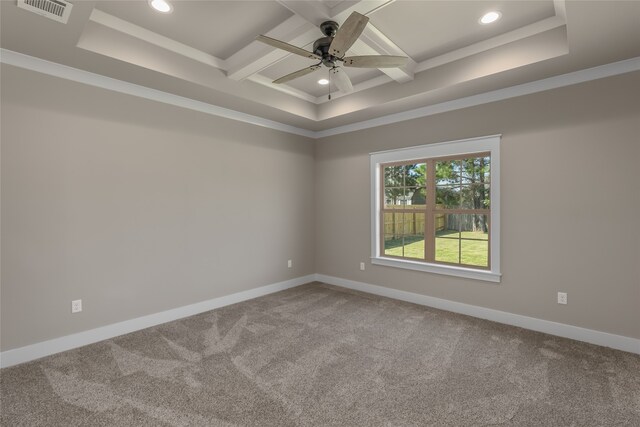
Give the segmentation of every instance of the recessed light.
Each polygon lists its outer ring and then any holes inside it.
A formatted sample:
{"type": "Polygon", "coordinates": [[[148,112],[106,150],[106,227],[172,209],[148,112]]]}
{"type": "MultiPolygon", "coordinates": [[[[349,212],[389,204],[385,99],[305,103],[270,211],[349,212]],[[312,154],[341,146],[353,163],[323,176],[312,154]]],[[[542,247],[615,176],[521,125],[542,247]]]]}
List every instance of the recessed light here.
{"type": "Polygon", "coordinates": [[[329,82],[329,80],[323,78],[323,79],[318,80],[318,84],[323,85],[327,85],[329,82]]]}
{"type": "Polygon", "coordinates": [[[148,0],[149,5],[154,9],[159,12],[164,13],[168,13],[172,12],[173,8],[171,4],[168,1],[164,0],[148,0]]]}
{"type": "Polygon", "coordinates": [[[494,22],[500,19],[502,14],[498,11],[490,11],[482,16],[479,21],[482,24],[489,24],[494,22]]]}

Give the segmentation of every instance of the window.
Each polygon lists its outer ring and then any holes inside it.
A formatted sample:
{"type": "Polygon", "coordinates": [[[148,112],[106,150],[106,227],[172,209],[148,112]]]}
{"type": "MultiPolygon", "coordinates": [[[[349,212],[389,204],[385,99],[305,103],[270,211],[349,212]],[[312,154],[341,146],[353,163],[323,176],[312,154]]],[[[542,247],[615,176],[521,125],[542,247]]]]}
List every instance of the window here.
{"type": "Polygon", "coordinates": [[[371,154],[372,204],[372,263],[377,264],[492,281],[500,281],[499,255],[499,135],[408,148],[371,154]]]}

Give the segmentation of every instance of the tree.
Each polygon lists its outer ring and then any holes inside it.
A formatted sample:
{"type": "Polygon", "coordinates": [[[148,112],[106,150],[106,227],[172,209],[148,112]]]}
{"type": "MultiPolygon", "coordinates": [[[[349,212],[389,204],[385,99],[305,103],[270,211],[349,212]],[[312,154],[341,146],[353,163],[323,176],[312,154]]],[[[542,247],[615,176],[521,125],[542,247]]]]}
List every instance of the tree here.
{"type": "MultiPolygon", "coordinates": [[[[436,203],[446,208],[456,208],[485,209],[489,207],[489,199],[486,186],[490,168],[490,157],[476,157],[464,159],[436,162],[436,203]]],[[[470,226],[473,231],[488,232],[485,215],[472,215],[472,220],[463,222],[463,228],[470,226]]]]}
{"type": "MultiPolygon", "coordinates": [[[[385,167],[385,193],[386,204],[391,204],[396,205],[401,200],[407,201],[410,198],[413,204],[420,200],[419,194],[424,194],[419,192],[413,191],[417,187],[424,187],[426,180],[426,164],[409,164],[404,165],[385,167]],[[419,196],[414,196],[417,192],[419,196]]],[[[422,197],[424,204],[424,195],[422,197]]]]}

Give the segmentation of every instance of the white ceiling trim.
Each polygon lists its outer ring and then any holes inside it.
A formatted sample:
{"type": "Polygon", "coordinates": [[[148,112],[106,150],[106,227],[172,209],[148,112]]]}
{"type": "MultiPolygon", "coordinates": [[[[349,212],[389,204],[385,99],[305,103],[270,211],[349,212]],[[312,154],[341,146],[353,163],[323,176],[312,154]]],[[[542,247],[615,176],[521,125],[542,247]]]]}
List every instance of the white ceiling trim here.
{"type": "Polygon", "coordinates": [[[566,22],[566,5],[565,0],[553,0],[554,2],[554,8],[556,16],[560,17],[561,18],[566,22]]]}
{"type": "MultiPolygon", "coordinates": [[[[276,49],[272,49],[257,41],[254,41],[234,54],[226,60],[228,67],[227,77],[234,80],[241,80],[246,78],[283,59],[291,54],[285,51],[276,49]]],[[[265,34],[267,36],[281,40],[294,45],[303,47],[312,43],[317,39],[317,28],[313,26],[300,16],[294,15],[265,34]]]]}
{"type": "MultiPolygon", "coordinates": [[[[363,55],[387,54],[405,56],[409,58],[407,66],[400,68],[391,68],[379,69],[385,74],[400,83],[413,80],[414,74],[449,63],[498,47],[548,31],[566,25],[565,0],[554,0],[554,8],[556,15],[511,31],[417,63],[397,45],[369,22],[361,38],[356,41],[351,50],[354,54],[363,55]]],[[[310,3],[285,0],[278,0],[281,4],[293,12],[295,17],[302,19],[315,26],[319,22],[327,18],[327,6],[319,2],[310,3]]],[[[356,11],[368,15],[394,2],[396,0],[379,0],[375,1],[358,1],[344,7],[332,19],[344,20],[351,12],[356,11]]],[[[253,60],[262,65],[258,67],[252,66],[252,62],[248,64],[252,71],[257,73],[268,66],[263,64],[263,58],[256,54],[253,60]]],[[[308,43],[297,43],[280,38],[288,43],[305,47],[311,43],[308,38],[302,39],[308,43]]],[[[315,39],[317,35],[315,31],[311,30],[305,35],[315,39]]],[[[322,103],[325,97],[320,97],[316,104],[322,103]]],[[[278,60],[283,59],[290,54],[282,54],[278,60]]],[[[370,87],[378,86],[377,79],[370,87]]],[[[240,78],[245,78],[252,74],[243,74],[240,78]]],[[[271,61],[270,65],[278,61],[271,61]]],[[[272,51],[270,55],[276,53],[272,51]]]]}
{"type": "MultiPolygon", "coordinates": [[[[322,2],[305,2],[286,0],[278,0],[279,3],[317,28],[324,21],[330,19],[344,21],[354,11],[367,15],[381,8],[394,2],[396,0],[368,1],[359,1],[340,9],[339,13],[332,15],[332,11],[322,2]]],[[[360,38],[355,43],[350,50],[354,55],[398,55],[410,57],[404,51],[387,37],[370,22],[369,22],[360,38]]],[[[417,64],[409,57],[407,66],[402,68],[382,68],[378,70],[399,82],[413,81],[413,70],[417,64]]]]}
{"type": "Polygon", "coordinates": [[[511,31],[464,47],[423,61],[417,64],[415,71],[417,73],[468,57],[491,49],[495,48],[523,39],[566,25],[565,20],[558,16],[553,16],[511,31]]]}
{"type": "Polygon", "coordinates": [[[321,131],[313,131],[289,125],[169,93],[130,83],[5,49],[0,49],[0,63],[6,64],[73,81],[97,87],[201,112],[212,115],[298,135],[317,139],[428,116],[549,90],[632,72],[640,71],[640,57],[633,58],[506,88],[389,115],[321,131]]]}
{"type": "Polygon", "coordinates": [[[320,1],[302,1],[280,0],[276,0],[276,2],[309,22],[313,25],[317,27],[317,25],[331,17],[331,11],[328,6],[320,1]]]}
{"type": "MultiPolygon", "coordinates": [[[[303,100],[317,104],[327,102],[326,96],[316,97],[287,85],[276,85],[269,82],[259,72],[291,55],[285,51],[269,48],[256,41],[249,44],[226,60],[221,59],[96,9],[93,9],[89,19],[94,22],[205,64],[225,71],[229,79],[236,80],[247,79],[303,100]]],[[[417,63],[400,48],[370,23],[352,48],[353,53],[360,55],[383,54],[400,55],[410,57],[406,67],[379,69],[396,82],[404,82],[413,80],[414,74],[452,62],[522,39],[565,25],[565,0],[554,0],[555,16],[537,22],[488,39],[417,63]]],[[[320,2],[300,2],[280,0],[280,4],[292,11],[295,14],[270,31],[265,34],[305,48],[317,39],[318,33],[316,22],[326,19],[334,10],[339,11],[332,19],[344,20],[354,10],[365,14],[369,14],[394,2],[394,0],[385,0],[349,2],[339,3],[334,9],[330,9],[320,2]]],[[[354,89],[354,93],[386,83],[387,81],[377,77],[361,83],[354,89]]],[[[334,98],[346,95],[340,94],[334,98]]]]}
{"type": "Polygon", "coordinates": [[[366,38],[364,31],[362,35],[359,39],[358,38],[349,50],[353,56],[366,55],[383,55],[396,54],[400,56],[406,56],[408,59],[406,67],[398,68],[379,68],[378,70],[399,83],[407,82],[414,79],[414,74],[413,70],[416,64],[414,60],[405,53],[390,53],[391,50],[375,44],[371,38],[366,38]]]}
{"type": "Polygon", "coordinates": [[[321,138],[390,124],[480,105],[572,85],[640,70],[640,57],[629,59],[578,71],[488,92],[441,103],[418,108],[373,119],[321,131],[315,132],[315,138],[321,138]]]}
{"type": "Polygon", "coordinates": [[[154,89],[56,63],[5,49],[0,49],[0,62],[6,64],[69,80],[100,88],[167,104],[237,121],[312,138],[315,136],[315,132],[256,116],[188,98],[154,89]]]}
{"type": "MultiPolygon", "coordinates": [[[[329,101],[327,95],[323,95],[316,97],[305,92],[294,88],[289,85],[283,84],[274,84],[271,79],[259,74],[255,74],[246,79],[270,88],[318,105],[329,101]]],[[[394,80],[386,75],[382,75],[364,81],[357,84],[353,85],[353,92],[345,93],[337,91],[331,92],[331,98],[335,99],[385,84],[394,80]]]]}
{"type": "Polygon", "coordinates": [[[401,68],[384,68],[378,69],[393,79],[400,83],[410,81],[414,79],[414,70],[416,69],[417,63],[405,52],[378,29],[373,24],[369,23],[365,28],[361,36],[356,42],[353,48],[361,55],[367,55],[371,54],[380,55],[391,55],[404,56],[408,58],[407,64],[401,68]],[[359,47],[361,45],[367,49],[361,53],[359,47]]]}
{"type": "MultiPolygon", "coordinates": [[[[391,82],[393,79],[386,75],[381,75],[361,82],[357,84],[353,85],[353,91],[349,93],[345,93],[337,91],[331,93],[331,100],[334,100],[355,93],[375,87],[391,82]]],[[[323,95],[315,98],[315,104],[323,104],[330,101],[327,95],[323,95]]]]}
{"type": "Polygon", "coordinates": [[[90,20],[99,24],[120,32],[181,55],[205,64],[219,69],[226,70],[227,66],[224,60],[221,59],[189,46],[136,25],[94,8],[89,18],[90,20]]]}
{"type": "Polygon", "coordinates": [[[273,89],[312,103],[318,103],[318,98],[303,91],[294,88],[288,85],[280,84],[274,84],[271,79],[266,77],[259,74],[255,74],[246,79],[254,82],[273,89]]]}

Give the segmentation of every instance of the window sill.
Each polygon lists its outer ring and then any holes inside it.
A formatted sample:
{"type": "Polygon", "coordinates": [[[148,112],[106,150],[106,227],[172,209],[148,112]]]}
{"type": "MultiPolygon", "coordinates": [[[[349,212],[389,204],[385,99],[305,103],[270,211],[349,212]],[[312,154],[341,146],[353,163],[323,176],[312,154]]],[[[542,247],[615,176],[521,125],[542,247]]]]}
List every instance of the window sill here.
{"type": "Polygon", "coordinates": [[[501,273],[484,270],[478,270],[469,268],[441,265],[407,260],[403,260],[381,257],[371,257],[372,264],[399,268],[426,272],[473,279],[499,283],[501,280],[501,273]]]}

